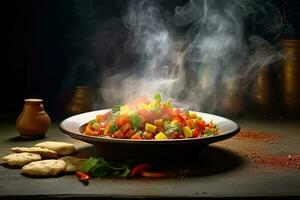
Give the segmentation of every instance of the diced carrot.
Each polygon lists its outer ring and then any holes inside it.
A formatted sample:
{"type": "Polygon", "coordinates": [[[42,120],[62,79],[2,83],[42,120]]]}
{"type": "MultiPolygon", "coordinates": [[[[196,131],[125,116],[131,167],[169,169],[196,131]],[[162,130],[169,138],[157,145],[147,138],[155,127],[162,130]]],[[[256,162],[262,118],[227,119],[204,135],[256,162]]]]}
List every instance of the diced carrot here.
{"type": "Polygon", "coordinates": [[[105,120],[104,115],[96,115],[96,121],[99,123],[103,122],[105,120]]]}
{"type": "Polygon", "coordinates": [[[128,132],[124,134],[125,136],[125,138],[129,139],[135,134],[134,130],[130,129],[131,130],[127,131],[128,132]]]}
{"type": "Polygon", "coordinates": [[[84,134],[92,136],[97,135],[97,131],[95,131],[91,125],[92,124],[88,124],[85,128],[84,134]]]}
{"type": "Polygon", "coordinates": [[[163,127],[163,119],[158,119],[154,121],[154,125],[158,127],[163,127]]]}
{"type": "Polygon", "coordinates": [[[127,123],[123,125],[120,129],[125,135],[132,127],[131,124],[127,123]]]}
{"type": "Polygon", "coordinates": [[[124,135],[122,131],[120,130],[119,130],[114,133],[113,134],[115,138],[123,139],[124,137],[124,135]]]}
{"type": "Polygon", "coordinates": [[[146,131],[144,133],[143,131],[142,138],[145,139],[153,139],[154,137],[154,133],[146,131]]]}
{"type": "Polygon", "coordinates": [[[188,119],[190,120],[186,120],[186,125],[190,128],[194,128],[194,120],[192,119],[188,119]]]}
{"type": "Polygon", "coordinates": [[[124,125],[129,122],[129,121],[128,117],[122,116],[120,116],[117,120],[117,124],[119,128],[120,128],[124,125]]]}
{"type": "Polygon", "coordinates": [[[142,139],[141,135],[136,133],[137,134],[135,134],[130,138],[133,139],[138,139],[136,140],[142,139]]]}

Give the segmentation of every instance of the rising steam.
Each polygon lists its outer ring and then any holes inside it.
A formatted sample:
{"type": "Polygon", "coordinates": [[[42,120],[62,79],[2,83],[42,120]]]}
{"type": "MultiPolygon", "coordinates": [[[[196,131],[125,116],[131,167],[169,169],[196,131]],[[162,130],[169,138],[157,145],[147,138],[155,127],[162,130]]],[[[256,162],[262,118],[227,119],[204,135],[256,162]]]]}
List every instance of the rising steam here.
{"type": "Polygon", "coordinates": [[[158,1],[134,0],[129,2],[124,18],[124,23],[129,32],[127,41],[124,49],[137,57],[135,64],[136,68],[134,72],[116,74],[103,80],[100,90],[103,98],[108,104],[125,103],[141,96],[149,96],[158,91],[168,98],[176,99],[180,104],[194,110],[213,112],[220,110],[224,101],[234,95],[241,96],[249,90],[249,84],[259,69],[269,64],[278,58],[278,54],[274,50],[271,43],[279,37],[283,22],[278,9],[268,1],[244,0],[192,0],[183,6],[178,6],[173,10],[165,9],[158,1]]]}

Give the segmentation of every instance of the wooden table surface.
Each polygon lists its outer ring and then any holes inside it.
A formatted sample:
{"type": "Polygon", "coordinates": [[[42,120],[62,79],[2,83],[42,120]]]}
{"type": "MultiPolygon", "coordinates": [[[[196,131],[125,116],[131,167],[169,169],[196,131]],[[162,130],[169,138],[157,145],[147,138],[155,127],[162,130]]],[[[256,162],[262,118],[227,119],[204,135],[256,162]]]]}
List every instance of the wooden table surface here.
{"type": "MultiPolygon", "coordinates": [[[[185,165],[193,171],[190,176],[174,178],[153,179],[149,178],[141,178],[125,179],[110,178],[94,179],[87,185],[81,184],[74,175],[65,175],[53,178],[32,178],[24,176],[20,174],[20,169],[9,169],[2,164],[0,167],[0,199],[30,198],[55,198],[59,197],[70,198],[101,198],[105,199],[110,198],[211,198],[251,198],[255,197],[266,198],[300,198],[300,162],[298,167],[275,167],[257,163],[255,159],[265,155],[279,156],[300,155],[300,121],[288,122],[260,121],[248,120],[239,120],[242,130],[254,130],[260,133],[268,134],[270,138],[264,139],[235,137],[227,140],[210,145],[201,155],[195,163],[185,165]]],[[[60,132],[58,128],[58,123],[53,123],[45,138],[38,140],[24,140],[19,137],[15,127],[15,123],[14,118],[2,116],[0,126],[0,157],[10,153],[10,148],[16,146],[30,146],[36,143],[47,140],[58,141],[64,141],[72,143],[79,149],[79,154],[87,156],[98,154],[92,145],[72,139],[60,132]]]]}

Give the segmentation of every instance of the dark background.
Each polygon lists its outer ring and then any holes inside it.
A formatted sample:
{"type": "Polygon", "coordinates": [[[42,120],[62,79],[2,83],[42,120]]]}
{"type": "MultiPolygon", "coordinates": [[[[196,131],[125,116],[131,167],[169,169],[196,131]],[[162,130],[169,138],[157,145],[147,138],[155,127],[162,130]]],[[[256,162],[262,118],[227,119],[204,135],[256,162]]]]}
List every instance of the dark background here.
{"type": "MultiPolygon", "coordinates": [[[[21,0],[3,0],[0,7],[1,33],[0,72],[1,76],[0,81],[1,90],[0,107],[0,113],[4,114],[6,113],[19,114],[22,109],[24,99],[27,98],[35,97],[44,99],[45,108],[52,118],[59,118],[66,101],[69,91],[76,85],[96,85],[95,77],[100,76],[103,68],[110,66],[117,65],[123,61],[107,55],[121,54],[117,57],[126,57],[128,65],[132,61],[120,52],[116,46],[110,44],[110,38],[113,38],[118,48],[122,44],[125,34],[112,34],[125,32],[120,22],[120,17],[127,1],[115,0],[98,1],[92,0],[87,1],[77,0],[21,0]],[[89,46],[92,40],[98,41],[107,48],[97,49],[97,47],[89,46]],[[95,39],[95,31],[99,32],[95,39]]],[[[299,17],[299,1],[294,0],[286,1],[274,0],[273,3],[285,14],[286,18],[295,29],[295,33],[294,37],[298,38],[300,32],[299,17]],[[285,12],[282,11],[285,6],[285,12]]],[[[165,1],[163,2],[171,7],[187,1],[165,1]]]]}

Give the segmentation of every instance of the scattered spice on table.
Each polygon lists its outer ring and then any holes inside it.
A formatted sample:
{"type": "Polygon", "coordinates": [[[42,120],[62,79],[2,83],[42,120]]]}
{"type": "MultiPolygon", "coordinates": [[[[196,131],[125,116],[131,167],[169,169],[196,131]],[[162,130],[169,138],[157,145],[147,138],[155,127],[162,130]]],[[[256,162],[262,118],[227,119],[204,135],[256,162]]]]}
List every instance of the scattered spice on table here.
{"type": "Polygon", "coordinates": [[[263,141],[272,144],[274,140],[278,138],[280,136],[271,133],[267,133],[264,131],[260,131],[248,129],[242,129],[234,138],[234,139],[238,139],[257,140],[263,141]]]}
{"type": "Polygon", "coordinates": [[[296,169],[300,169],[300,154],[296,154],[280,155],[279,156],[273,155],[265,155],[255,154],[251,154],[251,159],[254,164],[255,167],[266,167],[279,168],[296,169]]]}

